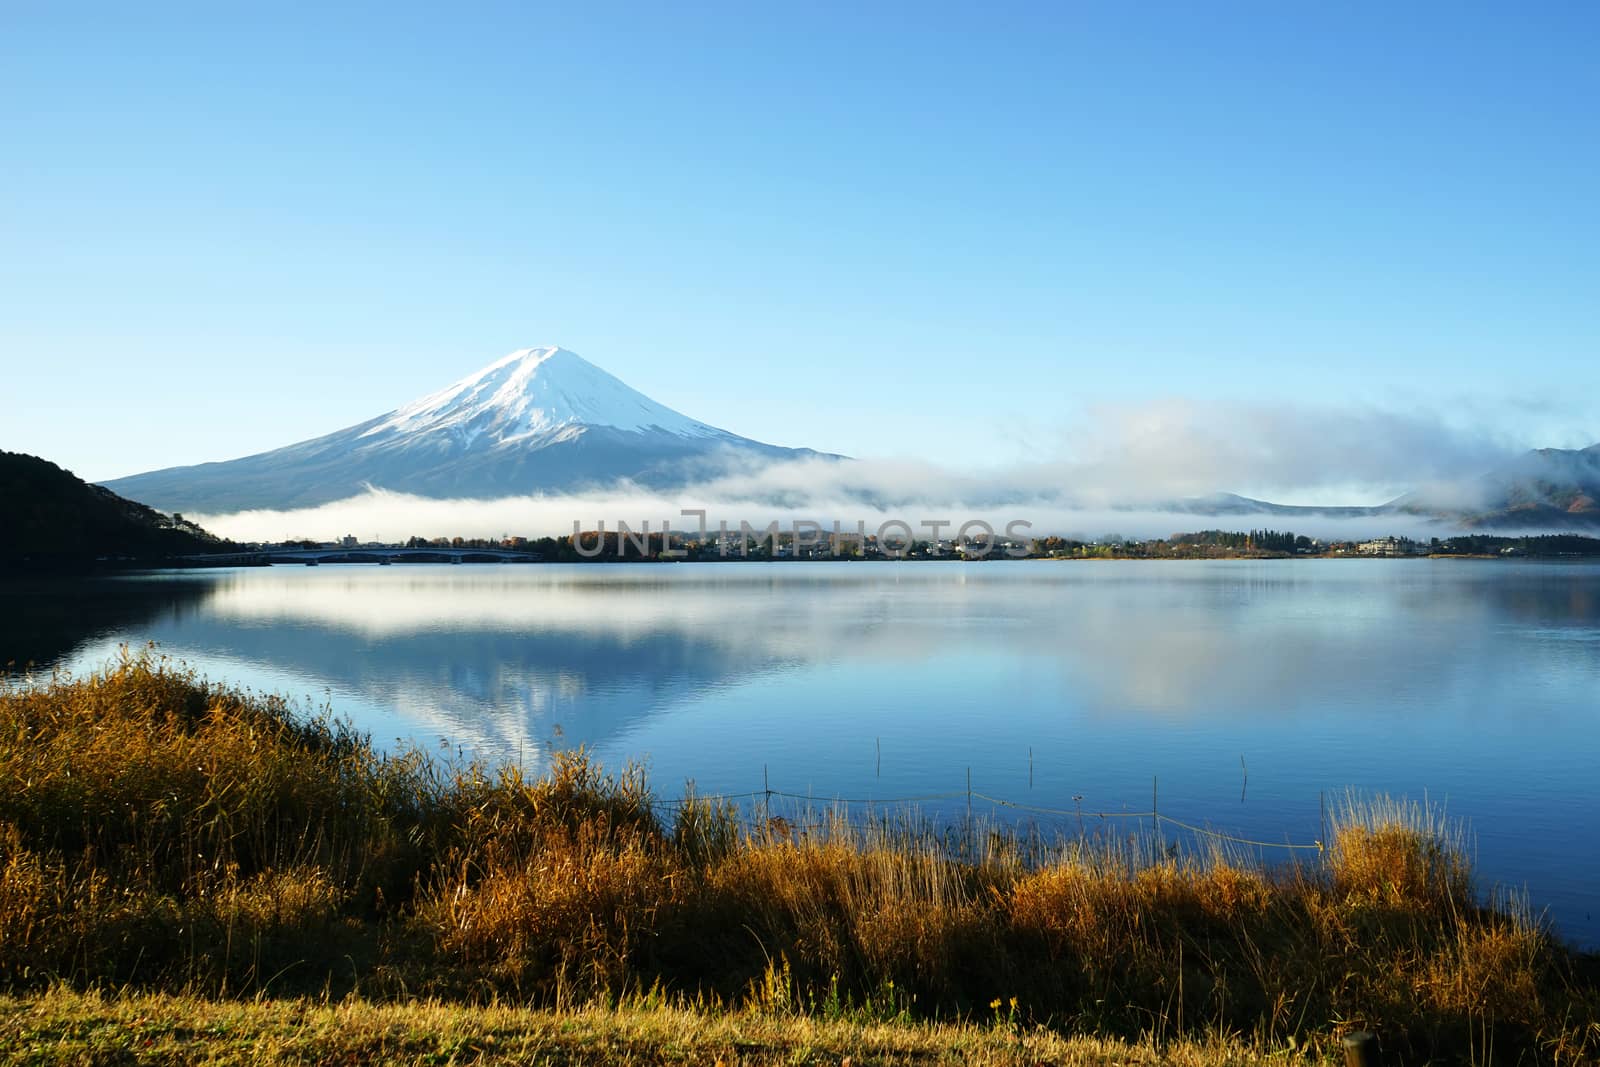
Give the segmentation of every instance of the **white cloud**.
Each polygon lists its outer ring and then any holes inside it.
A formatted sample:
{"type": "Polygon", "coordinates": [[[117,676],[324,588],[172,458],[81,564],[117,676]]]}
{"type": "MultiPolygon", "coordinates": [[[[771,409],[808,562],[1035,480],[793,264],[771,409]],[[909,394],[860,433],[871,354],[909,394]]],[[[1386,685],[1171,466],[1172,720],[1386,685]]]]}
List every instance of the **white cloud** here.
{"type": "MultiPolygon", "coordinates": [[[[602,520],[691,528],[681,509],[704,508],[712,524],[787,522],[797,518],[875,525],[890,517],[908,521],[985,519],[998,527],[1015,518],[1032,522],[1034,532],[1117,532],[1150,536],[1229,520],[1171,513],[1164,503],[1225,490],[1301,503],[1370,505],[1382,502],[1411,487],[1457,484],[1497,465],[1527,446],[1478,426],[1449,419],[1436,412],[1253,405],[1204,405],[1177,399],[1135,406],[1099,407],[1065,431],[1063,454],[1000,468],[958,471],[914,459],[805,460],[734,471],[683,489],[660,493],[624,482],[598,491],[482,500],[434,500],[376,489],[346,500],[299,511],[259,511],[198,517],[213,531],[241,540],[328,539],[348,532],[364,538],[570,534],[575,521],[588,530],[602,520]]],[[[973,440],[974,456],[981,455],[985,442],[973,440]]],[[[1297,532],[1312,531],[1296,517],[1297,532]]]]}

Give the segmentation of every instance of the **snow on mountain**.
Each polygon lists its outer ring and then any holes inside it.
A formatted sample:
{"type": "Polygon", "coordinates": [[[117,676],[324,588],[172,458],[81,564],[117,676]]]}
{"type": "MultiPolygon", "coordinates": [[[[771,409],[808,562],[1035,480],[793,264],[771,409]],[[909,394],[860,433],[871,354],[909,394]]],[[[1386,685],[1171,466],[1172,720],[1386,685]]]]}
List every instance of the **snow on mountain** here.
{"type": "Polygon", "coordinates": [[[703,423],[656,402],[568,350],[557,347],[522,348],[437,392],[366,421],[322,437],[239,459],[148,472],[104,483],[119,494],[170,510],[214,515],[247,510],[309,507],[353,496],[373,487],[437,498],[489,498],[604,486],[624,479],[653,489],[671,488],[726,472],[819,453],[764,444],[703,423]]]}
{"type": "MultiPolygon", "coordinates": [[[[324,436],[240,459],[150,472],[103,483],[116,493],[165,511],[219,515],[246,510],[308,508],[357,495],[373,487],[440,499],[488,499],[545,492],[572,492],[629,482],[649,490],[671,490],[734,471],[748,472],[772,463],[827,454],[764,444],[690,418],[645,396],[603,370],[562,347],[536,347],[517,350],[444,388],[372,419],[324,436]]],[[[1198,516],[1275,517],[1286,523],[1302,518],[1378,518],[1394,514],[1461,526],[1536,529],[1593,529],[1600,526],[1600,444],[1581,450],[1542,449],[1526,454],[1494,472],[1456,487],[1435,486],[1371,508],[1288,506],[1226,494],[1170,502],[1154,509],[1198,516]]],[[[870,485],[836,489],[868,506],[881,506],[880,492],[870,485]]],[[[1054,500],[1070,499],[1071,486],[1050,488],[1054,500]]]]}
{"type": "Polygon", "coordinates": [[[631,432],[661,431],[686,437],[732,437],[724,432],[657,403],[568,350],[559,347],[523,348],[439,391],[395,410],[360,435],[363,440],[434,434],[452,435],[470,447],[485,438],[494,445],[507,446],[550,438],[580,427],[602,427],[631,432]]]}

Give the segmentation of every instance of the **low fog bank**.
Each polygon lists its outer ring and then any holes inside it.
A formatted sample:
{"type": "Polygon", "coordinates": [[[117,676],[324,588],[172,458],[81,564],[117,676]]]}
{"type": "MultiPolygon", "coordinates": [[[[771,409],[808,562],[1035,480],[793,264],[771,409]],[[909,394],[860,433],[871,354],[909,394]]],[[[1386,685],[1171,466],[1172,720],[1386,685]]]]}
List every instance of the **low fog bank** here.
{"type": "MultiPolygon", "coordinates": [[[[583,491],[492,499],[430,499],[372,488],[356,497],[308,509],[194,516],[212,531],[239,540],[362,538],[546,536],[624,523],[697,530],[698,518],[682,516],[684,509],[705,510],[710,528],[802,520],[874,530],[889,519],[910,523],[924,537],[925,522],[983,520],[1001,532],[1012,521],[1028,522],[1032,536],[1151,538],[1206,528],[1287,530],[1327,540],[1386,535],[1429,537],[1461,532],[1457,524],[1401,514],[1352,517],[1235,511],[1242,501],[1228,500],[1222,514],[1203,514],[1192,503],[1227,485],[1250,497],[1307,506],[1373,508],[1410,492],[1417,511],[1473,510],[1486,494],[1484,476],[1528,448],[1487,425],[1435,412],[1193,402],[1171,399],[1121,407],[1096,406],[1040,447],[1040,460],[958,470],[917,459],[808,459],[741,467],[733,460],[717,475],[680,489],[658,490],[624,481],[583,491]]],[[[973,463],[985,460],[984,441],[974,440],[973,463]]]]}
{"type": "Polygon", "coordinates": [[[619,521],[638,531],[646,521],[653,532],[665,526],[690,533],[701,528],[701,517],[684,511],[704,511],[706,528],[714,533],[722,522],[736,532],[742,522],[761,528],[776,521],[785,532],[803,520],[854,532],[860,522],[870,534],[890,520],[909,524],[920,538],[955,536],[963,522],[982,522],[1003,535],[1009,527],[1020,538],[1054,535],[1083,540],[1102,540],[1112,535],[1138,540],[1206,529],[1272,528],[1335,541],[1391,534],[1423,538],[1460,532],[1453,526],[1401,514],[1344,518],[1315,514],[1236,513],[1213,515],[1149,508],[1080,507],[1052,498],[1010,496],[1001,502],[991,493],[978,493],[974,499],[896,497],[872,502],[846,497],[775,500],[769,495],[733,495],[700,487],[662,494],[620,486],[592,493],[476,499],[439,500],[372,489],[362,495],[310,509],[196,516],[208,530],[238,541],[331,540],[350,534],[362,540],[403,541],[413,536],[482,538],[560,536],[601,526],[614,531],[619,521]]]}
{"type": "Polygon", "coordinates": [[[1044,464],[1018,472],[1024,481],[1074,486],[1076,499],[1111,506],[1203,496],[1225,487],[1246,496],[1323,505],[1369,505],[1382,503],[1422,486],[1459,495],[1480,476],[1531,447],[1530,441],[1505,432],[1500,421],[1470,408],[1323,406],[1313,404],[1225,402],[1163,397],[1135,404],[1092,406],[1061,433],[1060,450],[1074,459],[1044,464]]]}

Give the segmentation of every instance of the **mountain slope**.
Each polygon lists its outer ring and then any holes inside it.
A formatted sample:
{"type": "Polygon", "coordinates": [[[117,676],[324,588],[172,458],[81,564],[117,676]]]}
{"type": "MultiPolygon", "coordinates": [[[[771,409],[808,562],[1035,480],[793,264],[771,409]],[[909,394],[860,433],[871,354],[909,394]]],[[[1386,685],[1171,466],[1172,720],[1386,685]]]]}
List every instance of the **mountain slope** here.
{"type": "Polygon", "coordinates": [[[178,516],[170,517],[106,489],[85,482],[52,463],[31,455],[0,451],[0,567],[73,568],[90,564],[102,557],[151,561],[171,556],[225,550],[231,546],[178,516]]]}
{"type": "Polygon", "coordinates": [[[1384,514],[1389,505],[1366,506],[1354,505],[1285,505],[1229,493],[1215,493],[1202,497],[1187,498],[1162,505],[1159,510],[1180,514],[1207,516],[1267,516],[1317,518],[1364,518],[1384,514]]]}
{"type": "Polygon", "coordinates": [[[1394,511],[1451,519],[1470,527],[1490,529],[1593,530],[1600,526],[1600,443],[1579,450],[1548,448],[1533,450],[1467,484],[1450,490],[1429,490],[1408,494],[1388,506],[1394,511]]]}
{"type": "Polygon", "coordinates": [[[370,486],[436,498],[493,497],[602,485],[625,479],[653,488],[670,488],[738,466],[820,455],[812,450],[782,448],[747,439],[688,417],[654,401],[568,350],[545,347],[519,350],[437,392],[362,423],[322,437],[240,459],[157,471],[106,482],[106,486],[165,507],[210,514],[313,506],[359,494],[370,486]]]}
{"type": "Polygon", "coordinates": [[[1465,483],[1411,492],[1382,505],[1349,507],[1282,505],[1225,493],[1175,502],[1162,509],[1175,512],[1211,516],[1274,516],[1286,518],[1373,518],[1399,516],[1431,520],[1452,528],[1539,531],[1600,531],[1600,443],[1581,450],[1547,448],[1530,451],[1500,467],[1465,483]]]}

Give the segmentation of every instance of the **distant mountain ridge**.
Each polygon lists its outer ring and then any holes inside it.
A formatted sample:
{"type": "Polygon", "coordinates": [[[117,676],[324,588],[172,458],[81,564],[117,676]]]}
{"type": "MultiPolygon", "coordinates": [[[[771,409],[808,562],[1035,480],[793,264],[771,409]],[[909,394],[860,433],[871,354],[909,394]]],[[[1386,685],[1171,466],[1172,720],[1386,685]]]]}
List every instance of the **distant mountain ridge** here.
{"type": "Polygon", "coordinates": [[[58,568],[77,569],[105,560],[153,562],[176,556],[229,550],[233,546],[178,516],[168,516],[81,479],[50,462],[31,455],[0,451],[0,567],[58,568]]]}
{"type": "Polygon", "coordinates": [[[206,514],[309,507],[354,496],[372,487],[436,498],[488,498],[598,486],[626,479],[654,490],[684,485],[737,466],[828,455],[808,449],[770,446],[700,422],[654,401],[565,348],[522,348],[428,396],[332,434],[240,459],[160,470],[108,481],[105,486],[161,507],[206,514]]]}
{"type": "Polygon", "coordinates": [[[1473,528],[1497,529],[1600,530],[1600,443],[1581,449],[1536,448],[1452,491],[1425,490],[1405,495],[1386,506],[1395,512],[1451,519],[1473,528]]]}
{"type": "MultiPolygon", "coordinates": [[[[377,488],[437,499],[489,499],[540,493],[578,492],[628,482],[655,492],[684,487],[727,473],[753,471],[778,462],[814,457],[843,458],[805,448],[785,448],[739,436],[663,406],[565,348],[521,348],[432,394],[335,433],[238,459],[154,471],[103,483],[122,495],[173,511],[217,515],[255,509],[288,510],[335,502],[377,488]]],[[[1537,449],[1464,484],[1418,490],[1382,504],[1363,506],[1284,505],[1227,493],[1143,505],[1130,501],[1121,509],[1217,517],[1269,517],[1283,520],[1404,518],[1460,528],[1566,531],[1600,530],[1600,443],[1581,450],[1537,449]]],[[[880,488],[843,485],[839,492],[867,507],[885,507],[880,488]]],[[[806,503],[777,492],[770,506],[801,510],[806,503]]],[[[1058,504],[1071,501],[1072,486],[1052,487],[1047,495],[1058,504]]]]}
{"type": "Polygon", "coordinates": [[[1174,513],[1210,516],[1263,516],[1343,518],[1357,518],[1370,517],[1387,513],[1391,505],[1361,506],[1323,505],[1283,505],[1230,493],[1214,493],[1206,496],[1182,499],[1161,506],[1161,510],[1174,513]]]}
{"type": "Polygon", "coordinates": [[[1569,531],[1600,531],[1600,443],[1583,449],[1542,448],[1530,451],[1481,476],[1454,485],[1415,491],[1375,506],[1282,505],[1223,492],[1169,503],[1160,508],[1178,513],[1208,516],[1272,516],[1286,518],[1353,518],[1406,517],[1470,529],[1569,531]]]}

